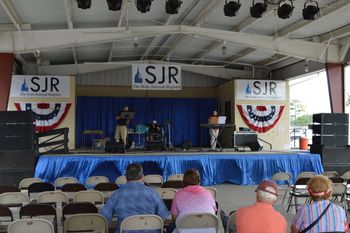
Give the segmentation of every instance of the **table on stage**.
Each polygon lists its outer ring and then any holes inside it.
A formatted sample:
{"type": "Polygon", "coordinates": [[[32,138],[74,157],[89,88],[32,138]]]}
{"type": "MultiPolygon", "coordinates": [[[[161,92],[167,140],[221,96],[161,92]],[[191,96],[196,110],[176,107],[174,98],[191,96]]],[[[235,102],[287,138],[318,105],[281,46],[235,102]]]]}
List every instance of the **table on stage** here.
{"type": "Polygon", "coordinates": [[[217,144],[220,149],[220,151],[223,151],[223,149],[219,141],[219,137],[223,130],[226,129],[230,129],[228,128],[234,129],[234,125],[232,124],[200,124],[201,132],[201,139],[200,146],[202,150],[202,129],[205,128],[209,128],[209,129],[213,128],[215,129],[219,129],[219,131],[217,137],[215,137],[214,142],[214,143],[217,142],[217,144]]]}

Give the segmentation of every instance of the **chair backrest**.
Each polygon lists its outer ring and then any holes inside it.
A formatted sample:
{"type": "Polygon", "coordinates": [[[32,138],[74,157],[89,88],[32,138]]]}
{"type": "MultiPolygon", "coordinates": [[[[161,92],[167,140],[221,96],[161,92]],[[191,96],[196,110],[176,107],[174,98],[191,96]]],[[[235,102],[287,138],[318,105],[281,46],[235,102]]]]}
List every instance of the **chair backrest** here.
{"type": "Polygon", "coordinates": [[[62,209],[62,213],[63,221],[66,217],[66,215],[72,215],[86,213],[98,213],[98,209],[97,208],[93,203],[89,202],[81,202],[79,203],[69,203],[65,205],[62,209]]]}
{"type": "Polygon", "coordinates": [[[38,183],[32,183],[28,188],[28,195],[31,196],[31,194],[36,193],[38,193],[48,191],[55,191],[55,187],[50,183],[46,182],[40,182],[38,183]]]}
{"type": "Polygon", "coordinates": [[[333,196],[345,196],[346,192],[347,189],[345,184],[341,183],[333,183],[332,186],[332,190],[333,196]]]}
{"type": "Polygon", "coordinates": [[[306,186],[308,182],[311,178],[307,177],[301,177],[303,178],[298,178],[294,184],[294,187],[297,188],[299,187],[297,186],[302,186],[302,187],[302,188],[306,188],[307,187],[303,187],[304,186],[306,186]]]}
{"type": "Polygon", "coordinates": [[[27,190],[30,185],[34,183],[36,183],[45,182],[42,179],[38,178],[25,178],[21,180],[19,184],[19,189],[22,190],[27,190]]]}
{"type": "Polygon", "coordinates": [[[236,232],[232,229],[235,229],[234,225],[236,224],[236,212],[234,212],[230,214],[228,218],[227,223],[226,231],[227,233],[236,232]]]}
{"type": "Polygon", "coordinates": [[[9,224],[8,229],[8,233],[55,233],[53,224],[49,221],[44,219],[21,219],[13,222],[9,224]]]}
{"type": "Polygon", "coordinates": [[[61,191],[64,192],[77,192],[87,190],[85,186],[83,184],[77,183],[68,183],[66,184],[65,184],[61,187],[61,191]]]}
{"type": "Polygon", "coordinates": [[[19,188],[18,188],[15,186],[0,186],[0,194],[7,192],[20,192],[19,188]]]}
{"type": "Polygon", "coordinates": [[[350,171],[348,171],[344,173],[343,172],[342,176],[345,180],[349,180],[350,178],[350,171]]]}
{"type": "Polygon", "coordinates": [[[157,184],[161,185],[163,182],[163,177],[160,175],[147,175],[145,176],[144,177],[144,182],[150,184],[157,184]]]}
{"type": "Polygon", "coordinates": [[[67,203],[69,202],[67,194],[61,191],[45,191],[47,192],[40,193],[38,196],[38,203],[67,203]]]}
{"type": "Polygon", "coordinates": [[[109,192],[114,191],[118,189],[118,185],[114,183],[108,182],[104,182],[106,183],[100,183],[95,186],[94,189],[98,191],[109,192]]]}
{"type": "Polygon", "coordinates": [[[124,175],[122,176],[120,176],[116,178],[115,182],[117,185],[121,185],[127,183],[126,176],[124,175]]]}
{"type": "Polygon", "coordinates": [[[109,179],[107,177],[103,176],[93,176],[89,177],[86,181],[86,186],[89,187],[94,187],[98,184],[100,183],[104,183],[109,182],[109,179]]]}
{"type": "Polygon", "coordinates": [[[213,187],[204,187],[209,191],[210,191],[214,199],[216,200],[217,196],[217,190],[213,187]]]}
{"type": "Polygon", "coordinates": [[[53,206],[48,204],[44,204],[40,203],[41,204],[29,204],[22,207],[20,209],[19,215],[21,219],[24,217],[29,217],[48,216],[53,216],[56,220],[57,215],[56,214],[56,210],[53,206]]]}
{"type": "Polygon", "coordinates": [[[170,199],[174,199],[175,193],[176,195],[177,190],[172,188],[158,188],[154,190],[160,195],[161,199],[170,200],[170,199]]]}
{"type": "Polygon", "coordinates": [[[67,218],[64,222],[64,233],[73,232],[93,232],[104,233],[108,233],[108,223],[104,216],[103,216],[99,214],[78,214],[67,217],[67,218]]]}
{"type": "Polygon", "coordinates": [[[289,185],[291,178],[291,174],[287,172],[278,172],[276,173],[272,176],[272,180],[277,181],[287,181],[289,185]]]}
{"type": "Polygon", "coordinates": [[[30,199],[29,199],[28,195],[25,194],[20,192],[12,192],[8,193],[4,193],[0,194],[0,204],[9,206],[14,205],[14,206],[23,205],[30,203],[30,199]]]}
{"type": "Polygon", "coordinates": [[[321,175],[323,175],[329,178],[334,177],[338,177],[338,175],[337,171],[326,171],[321,175]]]}
{"type": "Polygon", "coordinates": [[[183,181],[180,181],[174,180],[172,181],[167,181],[162,184],[161,188],[168,188],[181,189],[185,187],[183,181]]]}
{"type": "Polygon", "coordinates": [[[175,181],[173,180],[179,181],[183,181],[183,178],[184,174],[172,174],[174,175],[170,175],[167,180],[168,181],[175,181]]]}
{"type": "Polygon", "coordinates": [[[329,178],[332,182],[333,183],[344,183],[344,178],[342,177],[337,176],[339,177],[329,177],[329,178]]]}
{"type": "Polygon", "coordinates": [[[311,178],[315,176],[315,173],[313,172],[302,172],[298,174],[297,179],[302,178],[311,178]]]}
{"type": "Polygon", "coordinates": [[[215,228],[216,232],[219,232],[219,221],[216,215],[209,213],[196,213],[194,214],[186,214],[182,216],[183,217],[177,219],[176,224],[176,228],[181,231],[181,229],[194,229],[192,228],[198,229],[202,229],[215,228]]]}
{"type": "Polygon", "coordinates": [[[55,188],[61,188],[63,185],[68,184],[75,183],[79,183],[79,181],[74,177],[60,177],[56,179],[54,183],[55,188]]]}
{"type": "Polygon", "coordinates": [[[132,230],[137,231],[146,230],[160,230],[160,232],[163,232],[163,221],[159,216],[155,215],[133,215],[135,216],[130,216],[126,218],[121,222],[120,227],[120,232],[122,233],[123,231],[132,230]]]}
{"type": "Polygon", "coordinates": [[[104,202],[104,196],[101,192],[94,190],[88,190],[86,191],[80,191],[76,193],[75,194],[73,198],[73,202],[90,202],[96,204],[103,204],[104,202]]]}

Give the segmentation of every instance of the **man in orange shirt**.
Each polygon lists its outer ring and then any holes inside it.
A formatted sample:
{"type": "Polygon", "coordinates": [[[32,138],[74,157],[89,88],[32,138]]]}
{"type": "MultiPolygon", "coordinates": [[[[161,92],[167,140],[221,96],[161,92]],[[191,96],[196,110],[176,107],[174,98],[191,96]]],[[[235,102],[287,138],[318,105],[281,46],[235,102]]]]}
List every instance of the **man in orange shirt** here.
{"type": "MultiPolygon", "coordinates": [[[[214,150],[216,149],[216,147],[218,140],[219,129],[217,128],[210,128],[209,131],[210,137],[210,141],[211,149],[214,150]]],[[[208,120],[208,124],[218,124],[218,115],[217,111],[213,111],[211,116],[210,116],[208,120]]]]}
{"type": "Polygon", "coordinates": [[[274,181],[270,180],[266,180],[261,182],[256,190],[256,198],[257,202],[253,205],[248,207],[244,207],[237,210],[236,221],[236,225],[237,233],[286,233],[287,228],[287,224],[285,219],[278,211],[274,210],[273,205],[277,200],[278,190],[278,186],[274,181]]]}

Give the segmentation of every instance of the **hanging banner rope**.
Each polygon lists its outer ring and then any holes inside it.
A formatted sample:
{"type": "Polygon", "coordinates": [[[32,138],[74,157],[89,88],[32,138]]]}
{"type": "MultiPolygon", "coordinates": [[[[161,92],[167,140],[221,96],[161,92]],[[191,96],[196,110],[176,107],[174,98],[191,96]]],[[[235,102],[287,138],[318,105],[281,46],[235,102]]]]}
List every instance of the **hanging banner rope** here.
{"type": "Polygon", "coordinates": [[[249,127],[251,129],[260,133],[264,133],[268,131],[274,127],[276,125],[280,118],[283,112],[284,108],[284,106],[259,105],[237,105],[238,111],[239,109],[240,114],[244,121],[249,127]]]}
{"type": "Polygon", "coordinates": [[[70,108],[71,104],[72,103],[32,103],[20,102],[16,102],[15,105],[17,110],[20,111],[33,111],[36,115],[36,128],[35,128],[37,132],[42,132],[49,131],[56,128],[65,118],[70,108]]]}

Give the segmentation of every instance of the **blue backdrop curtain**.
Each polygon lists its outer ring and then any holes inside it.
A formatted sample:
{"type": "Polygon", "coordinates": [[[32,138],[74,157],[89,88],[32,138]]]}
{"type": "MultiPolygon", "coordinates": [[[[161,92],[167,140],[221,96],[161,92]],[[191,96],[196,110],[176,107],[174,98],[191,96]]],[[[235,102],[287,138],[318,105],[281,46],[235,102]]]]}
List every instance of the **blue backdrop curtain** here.
{"type": "MultiPolygon", "coordinates": [[[[129,127],[133,128],[137,124],[141,123],[147,125],[155,119],[161,125],[168,121],[172,121],[171,132],[172,144],[177,145],[186,140],[190,140],[194,146],[200,146],[200,135],[202,130],[203,145],[208,145],[209,141],[208,128],[200,130],[200,123],[207,123],[208,118],[212,111],[217,109],[217,99],[185,99],[163,98],[136,98],[114,97],[77,97],[76,122],[76,143],[78,148],[82,143],[82,132],[85,130],[90,130],[94,129],[103,130],[106,136],[112,139],[114,135],[116,123],[116,116],[125,105],[129,106],[129,111],[135,111],[135,118],[131,123],[129,127]]],[[[91,143],[91,138],[86,137],[83,143],[91,143]]],[[[164,127],[165,132],[167,135],[167,128],[164,127]]]]}

